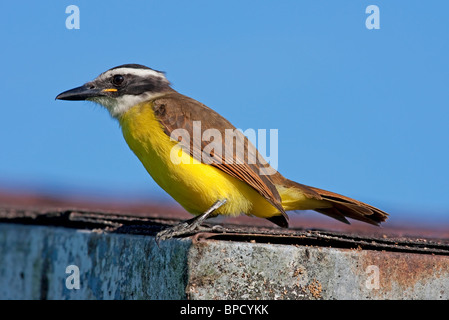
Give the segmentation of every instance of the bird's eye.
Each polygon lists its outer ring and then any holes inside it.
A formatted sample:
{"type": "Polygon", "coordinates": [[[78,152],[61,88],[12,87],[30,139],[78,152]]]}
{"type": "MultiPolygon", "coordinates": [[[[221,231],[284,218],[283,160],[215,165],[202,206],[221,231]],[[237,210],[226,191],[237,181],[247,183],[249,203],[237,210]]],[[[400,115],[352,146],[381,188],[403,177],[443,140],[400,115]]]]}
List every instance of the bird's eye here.
{"type": "Polygon", "coordinates": [[[114,75],[112,79],[112,83],[117,86],[121,85],[124,81],[124,77],[121,75],[114,75]]]}

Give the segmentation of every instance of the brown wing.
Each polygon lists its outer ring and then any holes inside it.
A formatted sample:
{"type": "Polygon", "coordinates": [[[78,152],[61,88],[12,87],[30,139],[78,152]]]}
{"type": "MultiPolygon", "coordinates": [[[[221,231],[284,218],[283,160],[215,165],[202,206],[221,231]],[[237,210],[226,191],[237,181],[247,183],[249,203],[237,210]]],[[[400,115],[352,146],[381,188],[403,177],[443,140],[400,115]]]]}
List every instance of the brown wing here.
{"type": "MultiPolygon", "coordinates": [[[[228,121],[216,112],[195,100],[176,92],[172,92],[154,100],[153,105],[154,111],[165,132],[169,137],[177,129],[184,129],[187,136],[178,140],[183,148],[187,147],[192,157],[199,161],[209,164],[246,183],[252,187],[281,212],[285,220],[289,219],[282,206],[280,196],[269,175],[260,174],[269,167],[269,166],[258,153],[249,140],[228,121]],[[205,132],[210,134],[218,132],[222,137],[220,145],[214,145],[215,149],[210,147],[213,140],[203,141],[202,137],[205,132]],[[232,130],[235,135],[232,140],[225,139],[226,130],[232,130]],[[237,150],[238,146],[243,147],[244,152],[237,150]]],[[[283,226],[287,225],[286,221],[283,226]]]]}

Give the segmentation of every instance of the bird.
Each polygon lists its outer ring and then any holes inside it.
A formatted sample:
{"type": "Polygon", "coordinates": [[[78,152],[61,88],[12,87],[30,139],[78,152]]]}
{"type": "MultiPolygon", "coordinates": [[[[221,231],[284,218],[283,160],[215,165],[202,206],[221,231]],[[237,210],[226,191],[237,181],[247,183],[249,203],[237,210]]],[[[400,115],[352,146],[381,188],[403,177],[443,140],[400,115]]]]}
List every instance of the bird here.
{"type": "Polygon", "coordinates": [[[198,101],[176,91],[172,86],[165,73],[140,64],[132,63],[114,67],[102,73],[95,79],[75,88],[63,92],[55,97],[59,100],[89,101],[99,104],[108,110],[112,118],[118,120],[125,140],[130,148],[141,162],[154,181],[194,217],[178,224],[164,229],[156,234],[157,241],[192,234],[198,231],[205,220],[219,215],[230,216],[246,215],[266,219],[283,228],[289,228],[289,218],[287,212],[301,210],[313,210],[350,225],[348,218],[378,226],[387,219],[388,213],[368,204],[339,194],[303,184],[287,179],[267,162],[247,137],[220,114],[198,101]],[[218,144],[220,135],[225,138],[227,133],[232,138],[218,144]]]}

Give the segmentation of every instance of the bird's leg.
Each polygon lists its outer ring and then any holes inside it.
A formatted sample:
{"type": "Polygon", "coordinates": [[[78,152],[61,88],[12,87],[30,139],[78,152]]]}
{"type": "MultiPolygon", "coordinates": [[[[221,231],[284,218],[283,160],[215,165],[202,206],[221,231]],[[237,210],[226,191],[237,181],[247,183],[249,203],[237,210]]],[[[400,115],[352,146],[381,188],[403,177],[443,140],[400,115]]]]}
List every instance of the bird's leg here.
{"type": "Polygon", "coordinates": [[[207,210],[203,213],[195,217],[172,227],[167,228],[163,230],[156,234],[156,242],[159,243],[159,241],[168,239],[174,237],[193,233],[198,230],[200,226],[207,218],[211,217],[212,213],[226,203],[226,199],[218,200],[207,210]]]}

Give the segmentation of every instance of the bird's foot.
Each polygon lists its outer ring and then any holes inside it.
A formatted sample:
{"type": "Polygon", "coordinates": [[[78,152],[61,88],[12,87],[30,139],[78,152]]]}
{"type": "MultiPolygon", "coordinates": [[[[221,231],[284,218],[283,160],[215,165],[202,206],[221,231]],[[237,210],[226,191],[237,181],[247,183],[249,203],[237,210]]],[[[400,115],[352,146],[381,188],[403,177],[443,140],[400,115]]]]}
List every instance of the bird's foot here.
{"type": "Polygon", "coordinates": [[[224,200],[219,200],[214,203],[207,211],[200,215],[194,218],[181,223],[172,227],[167,228],[157,233],[155,239],[158,244],[161,240],[165,240],[169,239],[173,237],[177,237],[186,235],[190,235],[200,231],[202,222],[208,218],[213,212],[221,206],[226,203],[226,199],[222,199],[224,200]]]}
{"type": "Polygon", "coordinates": [[[166,240],[175,237],[194,234],[196,232],[200,231],[201,227],[201,225],[200,227],[201,221],[196,220],[194,221],[189,220],[184,222],[183,222],[172,227],[167,228],[157,233],[155,238],[157,243],[158,243],[162,240],[166,240]]]}

